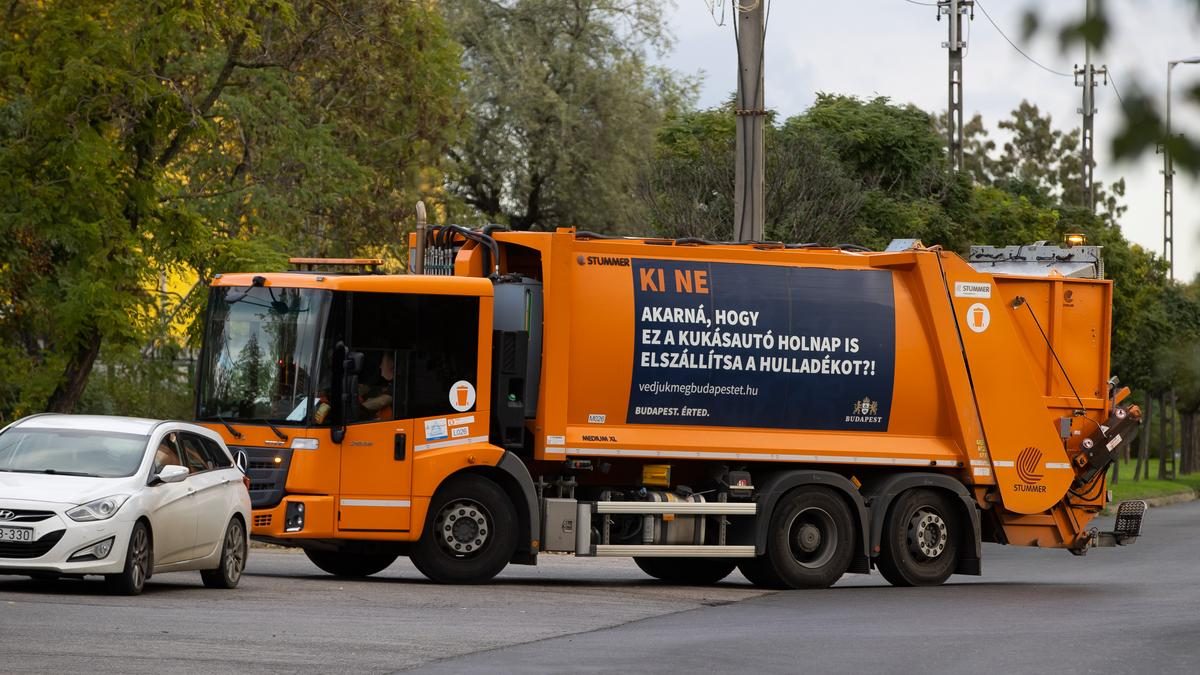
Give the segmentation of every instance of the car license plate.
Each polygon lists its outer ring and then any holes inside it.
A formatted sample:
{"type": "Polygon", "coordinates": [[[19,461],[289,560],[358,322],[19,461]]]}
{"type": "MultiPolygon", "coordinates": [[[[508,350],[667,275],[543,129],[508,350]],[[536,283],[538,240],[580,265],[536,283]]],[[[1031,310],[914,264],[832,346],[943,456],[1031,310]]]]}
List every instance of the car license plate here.
{"type": "Polygon", "coordinates": [[[0,527],[0,542],[6,541],[25,542],[30,542],[34,541],[33,532],[33,528],[15,527],[0,527]]]}

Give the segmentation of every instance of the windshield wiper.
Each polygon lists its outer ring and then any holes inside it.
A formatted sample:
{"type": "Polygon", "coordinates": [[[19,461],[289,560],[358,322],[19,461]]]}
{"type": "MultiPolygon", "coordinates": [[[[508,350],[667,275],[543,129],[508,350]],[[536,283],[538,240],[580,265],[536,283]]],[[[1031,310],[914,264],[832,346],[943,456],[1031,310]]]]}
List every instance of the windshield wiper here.
{"type": "Polygon", "coordinates": [[[251,421],[261,422],[265,424],[273,431],[276,436],[282,440],[286,441],[289,437],[278,429],[269,419],[265,418],[259,418],[251,421]]]}
{"type": "Polygon", "coordinates": [[[48,468],[46,469],[8,469],[8,471],[19,473],[42,474],[87,477],[101,477],[97,474],[84,472],[77,472],[60,470],[48,468]]]}
{"type": "Polygon", "coordinates": [[[224,425],[227,429],[234,437],[238,439],[242,439],[244,435],[236,429],[227,421],[219,415],[212,416],[218,421],[224,425]]]}

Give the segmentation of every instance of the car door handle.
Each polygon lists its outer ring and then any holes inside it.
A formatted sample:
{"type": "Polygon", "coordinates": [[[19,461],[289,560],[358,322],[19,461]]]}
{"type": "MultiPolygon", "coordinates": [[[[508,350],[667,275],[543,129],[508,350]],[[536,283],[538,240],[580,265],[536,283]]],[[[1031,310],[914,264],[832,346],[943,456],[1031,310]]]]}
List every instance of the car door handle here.
{"type": "Polygon", "coordinates": [[[406,455],[407,441],[405,433],[396,433],[394,439],[394,461],[402,461],[406,459],[406,455]]]}

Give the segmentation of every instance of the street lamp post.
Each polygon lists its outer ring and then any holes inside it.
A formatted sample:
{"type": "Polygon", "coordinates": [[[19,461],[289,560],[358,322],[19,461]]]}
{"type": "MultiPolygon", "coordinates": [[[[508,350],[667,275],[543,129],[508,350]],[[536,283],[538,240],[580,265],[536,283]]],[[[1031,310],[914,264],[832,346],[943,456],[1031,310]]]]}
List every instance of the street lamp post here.
{"type": "Polygon", "coordinates": [[[1173,207],[1173,162],[1169,148],[1169,144],[1172,137],[1171,124],[1171,77],[1173,69],[1179,64],[1200,64],[1200,56],[1168,61],[1167,68],[1166,117],[1166,137],[1163,148],[1164,160],[1164,256],[1168,262],[1170,279],[1174,279],[1173,207]]]}

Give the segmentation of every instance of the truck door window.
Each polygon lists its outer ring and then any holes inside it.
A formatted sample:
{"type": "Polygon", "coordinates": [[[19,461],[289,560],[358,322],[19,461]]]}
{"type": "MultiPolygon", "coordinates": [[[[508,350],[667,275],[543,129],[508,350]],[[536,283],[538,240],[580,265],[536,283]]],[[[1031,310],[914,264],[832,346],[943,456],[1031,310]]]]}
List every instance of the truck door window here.
{"type": "Polygon", "coordinates": [[[445,296],[418,296],[420,303],[419,323],[410,376],[411,394],[409,417],[417,418],[456,413],[455,408],[451,406],[451,390],[457,381],[466,381],[477,387],[479,312],[479,299],[475,297],[445,296]]]}
{"type": "Polygon", "coordinates": [[[476,297],[373,293],[353,293],[349,302],[350,326],[347,338],[347,350],[363,354],[363,365],[358,377],[358,391],[354,393],[355,406],[346,415],[349,424],[392,419],[407,419],[451,413],[450,390],[456,381],[465,380],[475,385],[477,364],[479,301],[476,297]]]}

